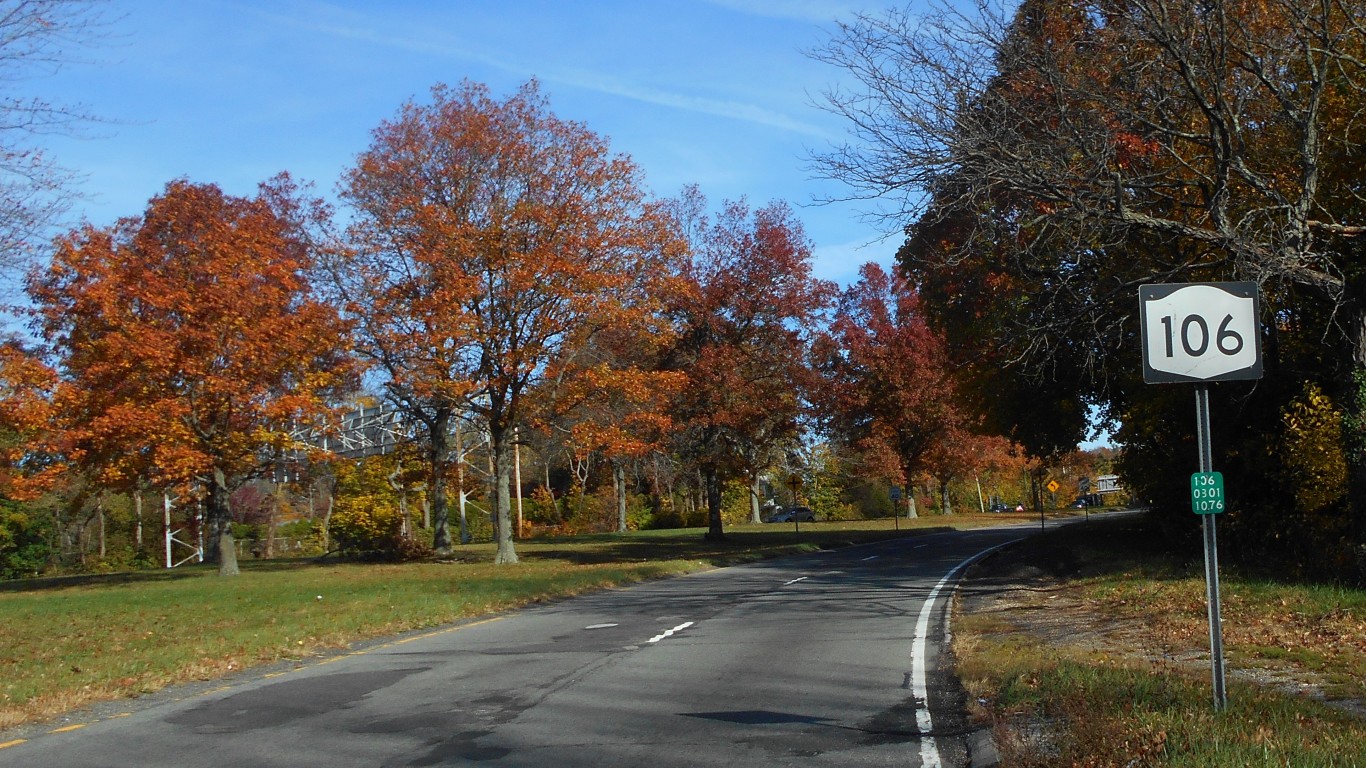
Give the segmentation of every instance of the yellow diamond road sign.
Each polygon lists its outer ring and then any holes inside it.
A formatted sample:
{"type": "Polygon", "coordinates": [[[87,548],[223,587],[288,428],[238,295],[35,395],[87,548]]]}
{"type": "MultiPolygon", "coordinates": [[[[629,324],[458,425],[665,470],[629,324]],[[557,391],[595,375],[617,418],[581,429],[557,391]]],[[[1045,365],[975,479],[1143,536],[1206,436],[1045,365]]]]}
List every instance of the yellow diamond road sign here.
{"type": "Polygon", "coordinates": [[[1046,487],[1051,493],[1055,493],[1060,487],[1060,486],[1056,480],[1051,480],[1047,483],[1046,487]]]}

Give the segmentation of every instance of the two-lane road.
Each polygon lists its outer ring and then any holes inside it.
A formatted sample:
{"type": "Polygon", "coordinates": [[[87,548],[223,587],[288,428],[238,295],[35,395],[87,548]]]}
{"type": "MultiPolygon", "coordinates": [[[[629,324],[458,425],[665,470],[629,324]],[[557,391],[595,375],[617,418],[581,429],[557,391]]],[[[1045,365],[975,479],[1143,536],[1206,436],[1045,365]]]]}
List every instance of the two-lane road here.
{"type": "Polygon", "coordinates": [[[627,767],[744,765],[863,766],[966,766],[968,758],[959,688],[940,664],[945,612],[957,567],[977,554],[1030,532],[1019,528],[937,534],[709,572],[571,599],[405,640],[178,701],[132,705],[128,714],[60,732],[40,733],[0,750],[0,766],[198,768],[273,766],[435,766],[446,765],[627,767]]]}

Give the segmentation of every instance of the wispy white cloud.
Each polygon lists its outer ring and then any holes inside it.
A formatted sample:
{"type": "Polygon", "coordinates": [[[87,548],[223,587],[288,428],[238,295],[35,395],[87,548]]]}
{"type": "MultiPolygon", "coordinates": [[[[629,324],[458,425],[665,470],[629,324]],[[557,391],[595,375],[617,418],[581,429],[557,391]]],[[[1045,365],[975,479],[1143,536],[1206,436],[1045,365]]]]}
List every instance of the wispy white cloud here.
{"type": "Polygon", "coordinates": [[[703,96],[685,94],[616,80],[598,73],[561,71],[542,78],[548,83],[568,85],[649,104],[668,107],[694,113],[727,118],[832,141],[836,135],[819,127],[752,103],[714,99],[703,96]]]}
{"type": "Polygon", "coordinates": [[[310,32],[337,38],[359,41],[413,53],[472,61],[504,71],[519,72],[525,69],[494,56],[462,46],[456,37],[438,32],[431,32],[425,37],[384,33],[375,18],[328,3],[309,3],[302,13],[287,14],[251,5],[239,5],[241,10],[274,22],[310,32]]]}
{"type": "MultiPolygon", "coordinates": [[[[329,36],[368,43],[419,54],[470,61],[498,70],[519,75],[533,74],[546,84],[574,87],[656,106],[662,106],[692,113],[731,119],[826,140],[836,138],[831,131],[757,104],[684,93],[626,81],[600,72],[542,65],[534,67],[495,56],[463,45],[453,36],[437,32],[394,34],[381,31],[374,19],[324,3],[312,4],[306,15],[288,15],[248,6],[242,8],[275,22],[329,36]]],[[[813,2],[798,5],[831,5],[813,2]]]]}
{"type": "Polygon", "coordinates": [[[835,282],[843,286],[847,286],[857,281],[859,269],[868,262],[875,261],[887,268],[894,260],[896,245],[888,235],[887,237],[863,239],[842,243],[819,245],[815,247],[813,255],[813,275],[818,278],[835,282]]]}
{"type": "Polygon", "coordinates": [[[856,12],[869,6],[867,2],[841,2],[837,0],[707,0],[710,4],[721,8],[751,15],[811,22],[823,24],[839,19],[848,19],[856,12]]]}

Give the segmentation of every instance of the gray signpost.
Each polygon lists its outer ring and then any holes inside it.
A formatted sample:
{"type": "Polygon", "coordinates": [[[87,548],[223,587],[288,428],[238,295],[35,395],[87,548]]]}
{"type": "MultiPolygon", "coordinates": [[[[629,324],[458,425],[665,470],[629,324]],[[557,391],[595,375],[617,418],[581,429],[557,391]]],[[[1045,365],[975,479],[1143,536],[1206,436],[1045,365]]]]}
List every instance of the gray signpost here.
{"type": "Polygon", "coordinates": [[[1257,284],[1250,282],[1218,282],[1214,283],[1154,284],[1139,287],[1144,375],[1145,383],[1196,383],[1196,423],[1199,448],[1198,471],[1191,476],[1192,511],[1202,516],[1214,703],[1215,710],[1223,710],[1227,704],[1225,682],[1217,555],[1216,514],[1225,510],[1223,477],[1213,469],[1210,429],[1209,382],[1260,379],[1262,371],[1257,284]]]}

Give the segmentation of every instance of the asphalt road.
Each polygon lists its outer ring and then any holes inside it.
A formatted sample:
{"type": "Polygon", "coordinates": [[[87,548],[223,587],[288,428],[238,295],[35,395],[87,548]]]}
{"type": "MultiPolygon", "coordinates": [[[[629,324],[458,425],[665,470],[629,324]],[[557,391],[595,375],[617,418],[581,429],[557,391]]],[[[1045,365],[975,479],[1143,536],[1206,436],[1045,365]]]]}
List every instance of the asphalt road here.
{"type": "Polygon", "coordinates": [[[40,766],[47,768],[253,768],[259,766],[553,766],[595,768],[655,766],[966,766],[971,758],[960,690],[941,654],[946,606],[960,565],[983,551],[1032,532],[1018,528],[937,534],[714,571],[576,598],[404,639],[270,676],[256,675],[195,695],[134,702],[116,715],[28,734],[0,749],[0,768],[40,766]]]}

